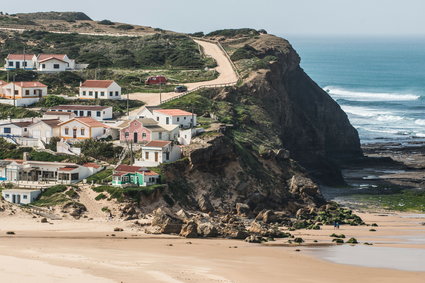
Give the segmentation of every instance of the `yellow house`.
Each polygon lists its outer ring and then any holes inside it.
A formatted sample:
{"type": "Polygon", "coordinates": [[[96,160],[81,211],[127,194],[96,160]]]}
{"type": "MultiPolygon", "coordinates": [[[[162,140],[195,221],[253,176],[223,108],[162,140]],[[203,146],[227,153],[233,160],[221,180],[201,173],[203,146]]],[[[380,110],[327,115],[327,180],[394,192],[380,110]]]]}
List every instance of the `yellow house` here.
{"type": "Polygon", "coordinates": [[[108,126],[90,117],[77,117],[70,120],[63,122],[59,124],[60,130],[60,139],[84,139],[97,138],[105,134],[108,126]]]}

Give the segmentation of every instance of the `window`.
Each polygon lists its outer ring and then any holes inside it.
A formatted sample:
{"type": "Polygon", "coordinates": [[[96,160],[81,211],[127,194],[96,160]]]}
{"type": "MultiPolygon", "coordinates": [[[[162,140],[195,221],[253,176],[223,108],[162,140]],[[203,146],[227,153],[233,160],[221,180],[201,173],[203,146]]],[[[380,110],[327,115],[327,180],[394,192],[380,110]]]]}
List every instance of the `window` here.
{"type": "Polygon", "coordinates": [[[30,95],[30,90],[25,90],[25,95],[30,95]]]}
{"type": "Polygon", "coordinates": [[[100,92],[100,95],[103,96],[105,95],[105,92],[101,91],[103,92],[100,92]]]}
{"type": "Polygon", "coordinates": [[[159,132],[159,138],[161,141],[162,137],[162,132],[159,132]]]}
{"type": "Polygon", "coordinates": [[[65,130],[65,135],[68,135],[69,133],[69,128],[65,128],[64,132],[65,130]]]}
{"type": "Polygon", "coordinates": [[[113,92],[111,90],[110,95],[111,96],[113,96],[113,92]]]}
{"type": "Polygon", "coordinates": [[[169,155],[170,155],[168,151],[166,154],[166,160],[169,160],[169,155]]]}
{"type": "Polygon", "coordinates": [[[177,122],[181,121],[180,120],[179,116],[178,118],[177,116],[177,122]]]}
{"type": "Polygon", "coordinates": [[[85,134],[85,128],[81,128],[81,136],[84,136],[85,134]]]}
{"type": "Polygon", "coordinates": [[[86,91],[83,91],[82,94],[84,96],[86,96],[86,91]]]}
{"type": "Polygon", "coordinates": [[[27,132],[27,128],[24,128],[24,132],[27,132]]]}
{"type": "Polygon", "coordinates": [[[147,137],[146,133],[142,133],[142,138],[146,138],[147,137]]]}
{"type": "Polygon", "coordinates": [[[37,94],[37,90],[34,89],[33,92],[34,96],[35,95],[37,94]]]}
{"type": "Polygon", "coordinates": [[[11,128],[4,128],[4,133],[6,134],[10,134],[11,132],[11,128]]]}
{"type": "Polygon", "coordinates": [[[78,111],[74,111],[74,113],[77,117],[78,115],[78,111]]]}
{"type": "Polygon", "coordinates": [[[25,60],[23,63],[24,68],[25,67],[27,66],[27,62],[25,60]]]}
{"type": "Polygon", "coordinates": [[[156,120],[159,121],[159,117],[156,117],[156,120]]]}
{"type": "Polygon", "coordinates": [[[87,111],[87,116],[90,117],[91,117],[91,111],[87,111]]]}
{"type": "Polygon", "coordinates": [[[93,96],[93,92],[91,91],[89,91],[89,96],[93,96]]]}
{"type": "Polygon", "coordinates": [[[53,67],[55,69],[59,69],[60,67],[60,65],[58,64],[54,64],[53,67]]]}
{"type": "Polygon", "coordinates": [[[186,117],[184,117],[184,120],[186,120],[186,117]]]}
{"type": "Polygon", "coordinates": [[[17,90],[15,90],[14,93],[15,95],[19,95],[19,91],[17,90]]]}
{"type": "Polygon", "coordinates": [[[166,124],[169,124],[169,117],[166,117],[166,124]]]}
{"type": "Polygon", "coordinates": [[[27,199],[27,195],[23,195],[23,199],[27,199]]]}
{"type": "Polygon", "coordinates": [[[44,64],[42,64],[42,69],[45,69],[46,67],[46,65],[44,64]]]}
{"type": "Polygon", "coordinates": [[[9,61],[8,64],[10,67],[13,67],[14,63],[13,65],[13,61],[9,61]]]}
{"type": "Polygon", "coordinates": [[[9,198],[10,197],[9,194],[5,194],[5,198],[9,198]]]}
{"type": "Polygon", "coordinates": [[[98,98],[98,91],[96,91],[94,93],[96,98],[97,96],[98,98]]]}
{"type": "Polygon", "coordinates": [[[81,117],[85,116],[84,115],[84,111],[79,111],[80,114],[78,115],[81,117]]]}
{"type": "Polygon", "coordinates": [[[117,90],[115,93],[115,96],[119,96],[119,92],[117,90]]]}
{"type": "Polygon", "coordinates": [[[129,137],[129,132],[125,132],[125,137],[129,137]]]}
{"type": "Polygon", "coordinates": [[[145,152],[145,160],[148,160],[149,158],[149,152],[145,152]]]}
{"type": "Polygon", "coordinates": [[[97,117],[101,117],[101,111],[97,111],[96,114],[97,117]]]}

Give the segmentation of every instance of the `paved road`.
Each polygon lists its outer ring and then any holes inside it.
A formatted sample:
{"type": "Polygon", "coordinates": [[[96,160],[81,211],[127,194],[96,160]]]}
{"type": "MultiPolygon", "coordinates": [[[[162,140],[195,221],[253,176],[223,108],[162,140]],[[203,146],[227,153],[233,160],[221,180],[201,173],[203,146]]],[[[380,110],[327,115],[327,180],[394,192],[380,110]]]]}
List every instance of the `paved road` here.
{"type": "MultiPolygon", "coordinates": [[[[201,86],[205,86],[217,84],[227,84],[236,82],[238,80],[238,76],[234,70],[230,61],[218,45],[214,43],[199,40],[195,40],[196,43],[202,46],[206,55],[211,57],[215,59],[217,63],[217,67],[215,69],[219,74],[218,78],[210,81],[197,82],[193,83],[189,83],[185,84],[188,88],[189,91],[201,86]]],[[[144,102],[149,106],[155,106],[160,104],[160,93],[133,93],[128,95],[130,99],[145,101],[144,102]]],[[[162,100],[164,100],[178,96],[180,93],[171,92],[169,93],[162,93],[162,100]]],[[[130,112],[130,116],[135,116],[140,109],[137,109],[130,112]]]]}

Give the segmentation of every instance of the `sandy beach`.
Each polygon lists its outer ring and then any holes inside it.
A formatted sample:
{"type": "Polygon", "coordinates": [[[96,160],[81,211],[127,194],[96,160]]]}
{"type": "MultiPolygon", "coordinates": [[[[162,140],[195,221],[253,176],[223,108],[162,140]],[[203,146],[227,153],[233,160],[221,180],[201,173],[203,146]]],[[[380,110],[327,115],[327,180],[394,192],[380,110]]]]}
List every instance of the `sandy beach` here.
{"type": "MultiPolygon", "coordinates": [[[[370,232],[371,226],[343,226],[336,232],[333,227],[327,226],[320,230],[301,230],[292,232],[296,237],[301,235],[306,241],[307,246],[287,245],[287,238],[265,244],[251,244],[236,240],[216,239],[187,239],[166,235],[150,235],[128,222],[98,220],[66,220],[50,221],[54,224],[39,223],[41,219],[23,215],[15,216],[4,216],[0,218],[0,271],[2,275],[2,282],[17,282],[31,279],[32,282],[361,282],[423,282],[425,272],[366,267],[334,263],[316,256],[310,245],[320,245],[315,250],[325,249],[332,239],[328,236],[334,232],[345,234],[347,238],[354,237],[361,242],[371,242],[373,246],[360,245],[372,251],[387,247],[400,249],[411,248],[425,251],[425,242],[416,242],[411,239],[425,239],[425,227],[421,224],[425,219],[419,216],[404,214],[359,214],[368,223],[377,223],[376,232],[370,232]],[[124,232],[113,232],[114,227],[122,227],[124,232]],[[6,231],[14,231],[16,235],[6,235],[6,231]]],[[[377,251],[376,260],[385,261],[385,255],[377,251]]]]}

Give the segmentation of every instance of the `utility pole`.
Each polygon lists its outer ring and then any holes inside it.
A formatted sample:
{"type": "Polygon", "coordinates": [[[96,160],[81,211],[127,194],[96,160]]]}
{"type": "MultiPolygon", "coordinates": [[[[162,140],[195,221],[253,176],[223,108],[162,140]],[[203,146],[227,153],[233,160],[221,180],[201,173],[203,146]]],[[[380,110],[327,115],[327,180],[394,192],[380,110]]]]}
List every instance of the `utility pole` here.
{"type": "Polygon", "coordinates": [[[128,120],[130,116],[129,115],[129,92],[127,92],[127,112],[128,120]]]}
{"type": "Polygon", "coordinates": [[[13,75],[13,82],[12,84],[13,88],[12,86],[13,96],[13,106],[16,107],[16,103],[15,92],[15,79],[16,75],[13,75]]]}
{"type": "Polygon", "coordinates": [[[160,106],[162,103],[162,83],[159,84],[160,90],[160,106]]]}

